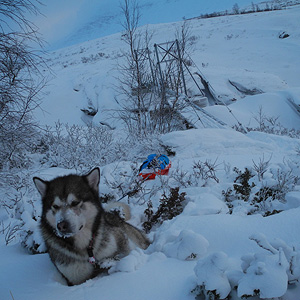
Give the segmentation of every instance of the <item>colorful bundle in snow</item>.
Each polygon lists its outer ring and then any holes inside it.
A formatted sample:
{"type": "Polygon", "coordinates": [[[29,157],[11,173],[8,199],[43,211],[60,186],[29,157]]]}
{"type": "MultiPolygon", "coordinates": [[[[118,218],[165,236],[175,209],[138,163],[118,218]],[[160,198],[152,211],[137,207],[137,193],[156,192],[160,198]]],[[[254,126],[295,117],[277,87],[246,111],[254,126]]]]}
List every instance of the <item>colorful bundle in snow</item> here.
{"type": "Polygon", "coordinates": [[[156,175],[168,175],[170,167],[171,167],[171,162],[167,156],[165,155],[164,155],[150,154],[147,159],[144,161],[139,170],[139,176],[141,176],[144,180],[148,180],[155,179],[156,175]]]}

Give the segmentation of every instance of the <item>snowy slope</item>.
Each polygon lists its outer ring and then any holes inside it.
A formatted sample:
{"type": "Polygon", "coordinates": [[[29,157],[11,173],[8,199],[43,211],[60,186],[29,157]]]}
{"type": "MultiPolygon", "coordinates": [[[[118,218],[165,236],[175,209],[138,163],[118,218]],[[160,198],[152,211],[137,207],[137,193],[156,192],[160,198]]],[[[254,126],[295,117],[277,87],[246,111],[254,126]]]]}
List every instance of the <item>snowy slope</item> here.
{"type": "MultiPolygon", "coordinates": [[[[190,71],[202,73],[212,86],[217,96],[227,102],[231,99],[240,99],[246,96],[229,84],[229,80],[240,84],[250,90],[254,88],[266,93],[276,93],[280,91],[298,87],[298,78],[300,61],[299,52],[299,21],[300,7],[296,6],[285,10],[245,15],[230,16],[208,19],[191,20],[189,24],[193,50],[190,55],[195,64],[190,71]],[[279,39],[278,35],[283,31],[289,32],[290,37],[286,39],[279,39]]],[[[43,111],[39,111],[36,115],[42,124],[53,124],[58,120],[72,124],[83,124],[81,109],[92,105],[98,112],[94,119],[94,123],[103,122],[109,123],[112,127],[121,126],[111,116],[108,110],[113,110],[118,108],[115,98],[118,88],[118,64],[122,63],[122,54],[121,49],[126,49],[126,45],[122,42],[120,33],[60,50],[51,54],[49,58],[49,64],[55,75],[45,92],[42,107],[43,111]]],[[[235,117],[246,126],[250,121],[263,101],[281,101],[285,111],[292,110],[286,100],[290,95],[293,102],[300,103],[299,94],[296,90],[276,95],[263,94],[245,99],[243,103],[256,102],[251,110],[246,109],[242,112],[237,108],[235,117]]],[[[174,40],[176,28],[178,30],[183,23],[174,23],[162,25],[154,25],[149,28],[154,32],[152,43],[159,43],[174,40]]],[[[269,116],[278,117],[278,105],[271,105],[264,113],[269,116]]],[[[293,122],[299,117],[292,111],[292,118],[290,124],[283,124],[289,128],[298,127],[298,122],[293,122]]],[[[223,115],[224,107],[214,107],[209,109],[216,110],[216,114],[220,117],[219,109],[223,115]]],[[[232,121],[225,115],[222,119],[232,125],[232,121]]]]}
{"type": "MultiPolygon", "coordinates": [[[[120,7],[121,0],[103,0],[99,1],[95,0],[64,0],[63,2],[58,0],[44,1],[40,9],[43,15],[39,16],[30,16],[32,20],[38,27],[45,40],[50,44],[46,46],[50,49],[57,49],[80,43],[116,33],[122,31],[122,24],[123,18],[120,7]]],[[[251,7],[251,3],[259,3],[262,1],[238,0],[209,1],[187,0],[138,0],[138,4],[140,8],[140,25],[176,22],[183,20],[183,18],[191,18],[196,17],[202,14],[231,10],[234,4],[238,3],[240,9],[251,7]]],[[[265,8],[264,2],[260,7],[265,8]]]]}

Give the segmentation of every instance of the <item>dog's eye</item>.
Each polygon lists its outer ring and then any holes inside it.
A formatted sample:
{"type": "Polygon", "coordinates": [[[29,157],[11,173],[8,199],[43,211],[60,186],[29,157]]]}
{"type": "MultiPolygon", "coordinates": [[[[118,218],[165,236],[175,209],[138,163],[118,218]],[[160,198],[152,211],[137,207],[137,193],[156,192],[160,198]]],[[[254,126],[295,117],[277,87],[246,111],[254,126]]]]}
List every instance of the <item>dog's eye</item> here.
{"type": "Polygon", "coordinates": [[[72,202],[71,205],[73,207],[75,207],[79,205],[80,203],[80,201],[76,201],[76,200],[72,202]]]}
{"type": "Polygon", "coordinates": [[[52,208],[56,210],[59,209],[59,206],[55,204],[54,205],[53,203],[52,208]]]}

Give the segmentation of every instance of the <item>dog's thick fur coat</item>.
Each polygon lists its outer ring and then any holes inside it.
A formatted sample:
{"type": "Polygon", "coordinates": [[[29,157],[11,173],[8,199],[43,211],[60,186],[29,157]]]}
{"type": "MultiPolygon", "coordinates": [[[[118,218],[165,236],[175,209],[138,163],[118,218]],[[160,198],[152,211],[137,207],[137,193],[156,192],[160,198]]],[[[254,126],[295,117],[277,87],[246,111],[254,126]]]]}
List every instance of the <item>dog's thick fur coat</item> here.
{"type": "Polygon", "coordinates": [[[145,249],[149,246],[149,242],[142,232],[133,226],[127,223],[116,214],[108,212],[103,209],[98,196],[98,187],[100,179],[100,172],[99,168],[95,168],[88,174],[84,176],[74,175],[70,175],[56,178],[50,181],[45,181],[34,176],[34,182],[38,190],[42,197],[42,212],[40,228],[51,259],[58,270],[67,281],[69,285],[79,284],[97,275],[104,270],[98,267],[104,260],[118,258],[125,256],[135,247],[139,247],[145,249]],[[89,260],[91,249],[94,257],[99,263],[96,268],[89,260]]]}

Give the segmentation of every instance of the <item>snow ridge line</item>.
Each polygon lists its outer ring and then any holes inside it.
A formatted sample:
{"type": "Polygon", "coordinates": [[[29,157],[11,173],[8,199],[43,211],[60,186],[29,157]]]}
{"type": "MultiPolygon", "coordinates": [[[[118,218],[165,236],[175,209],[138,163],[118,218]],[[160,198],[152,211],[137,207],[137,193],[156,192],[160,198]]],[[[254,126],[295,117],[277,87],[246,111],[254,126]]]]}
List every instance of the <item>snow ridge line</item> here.
{"type": "Polygon", "coordinates": [[[297,105],[291,98],[287,97],[286,101],[287,99],[287,101],[290,105],[295,111],[299,116],[300,118],[300,105],[297,105]]]}

